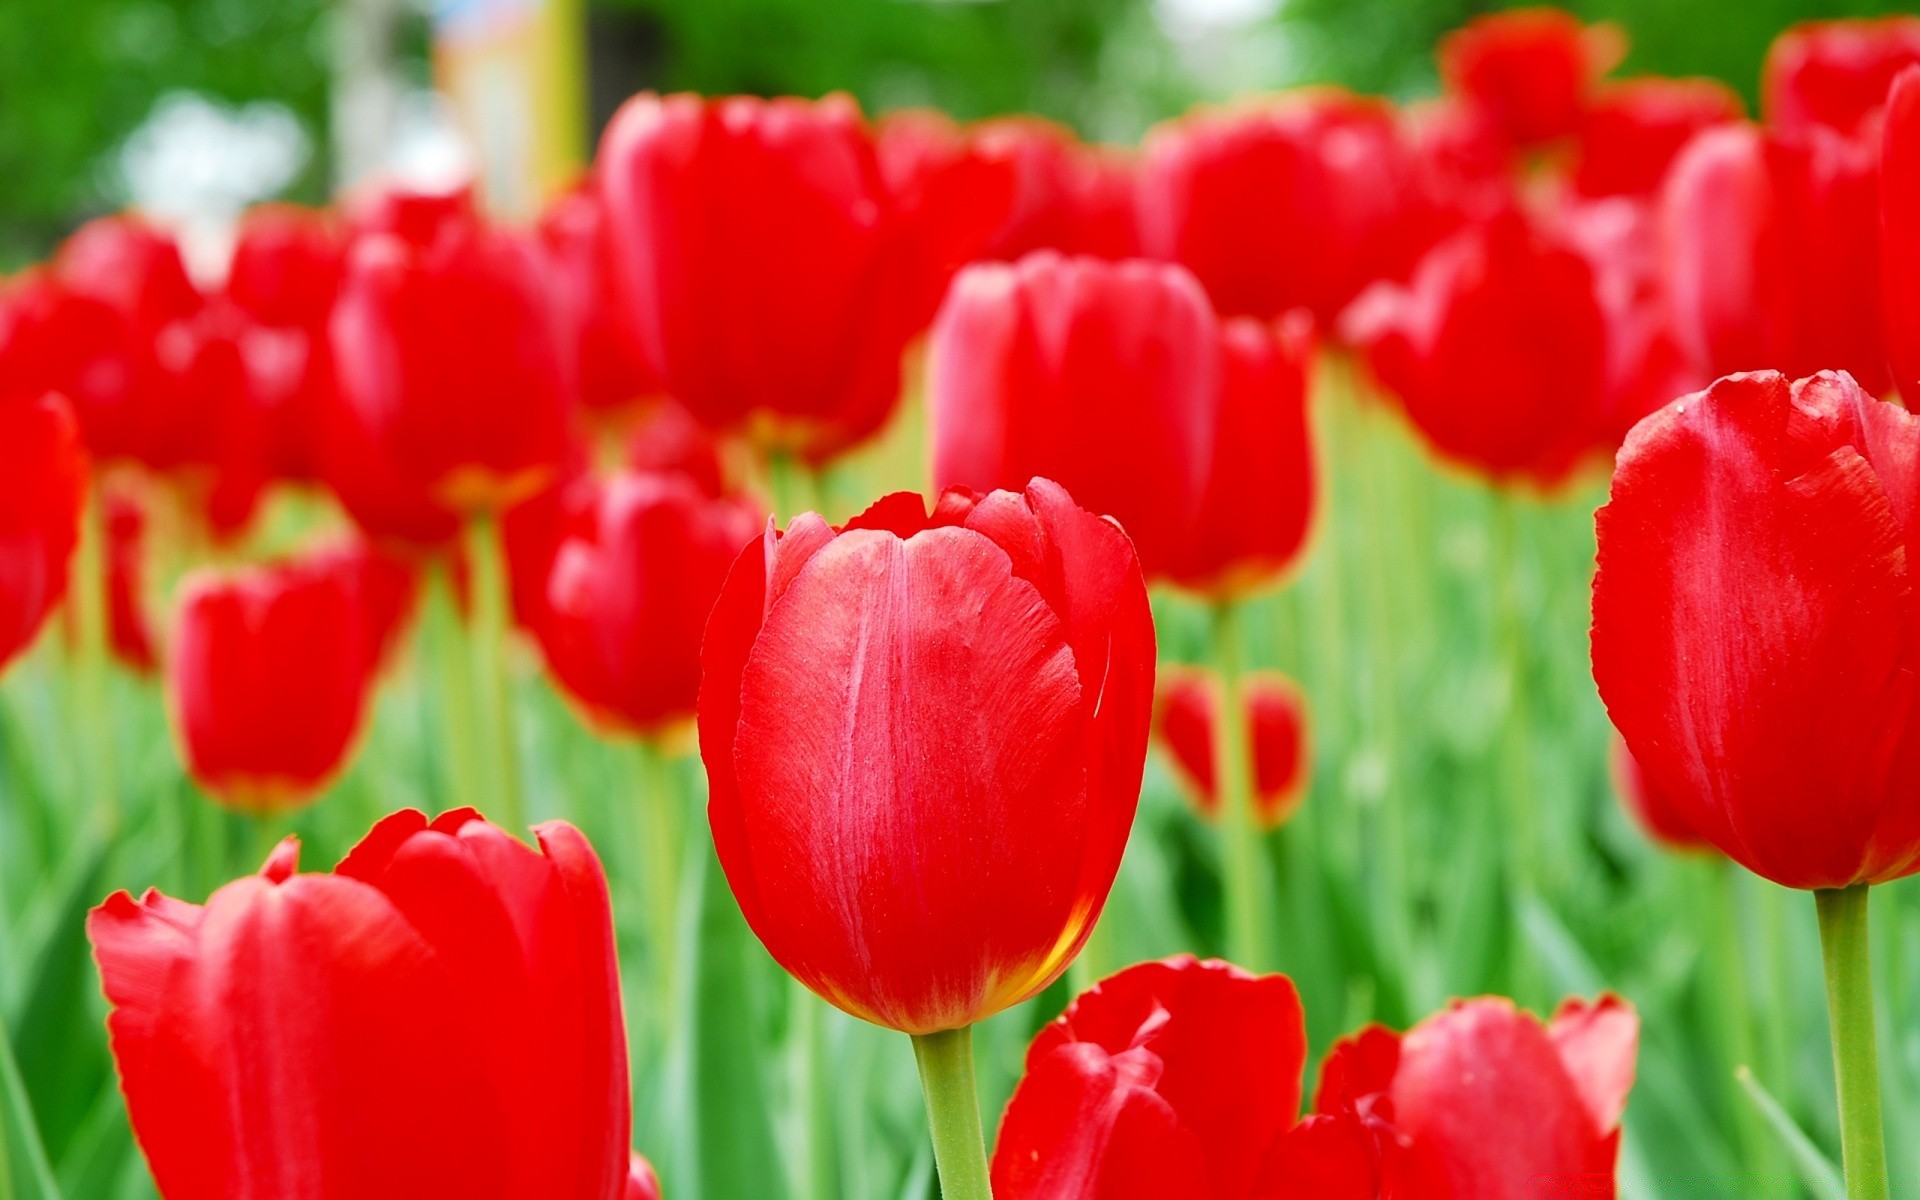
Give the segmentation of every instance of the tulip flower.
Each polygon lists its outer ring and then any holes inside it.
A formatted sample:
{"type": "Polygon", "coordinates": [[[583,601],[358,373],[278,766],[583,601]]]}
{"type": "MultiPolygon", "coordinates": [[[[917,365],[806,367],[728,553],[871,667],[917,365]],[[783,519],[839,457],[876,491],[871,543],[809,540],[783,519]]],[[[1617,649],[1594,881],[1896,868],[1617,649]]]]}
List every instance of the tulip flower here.
{"type": "Polygon", "coordinates": [[[529,237],[489,226],[473,211],[448,205],[413,229],[361,233],[352,243],[328,329],[339,403],[397,472],[447,507],[466,513],[491,513],[538,490],[553,478],[570,449],[575,385],[563,341],[563,322],[551,297],[548,276],[529,237]]]}
{"type": "Polygon", "coordinates": [[[1487,223],[1467,226],[1427,254],[1408,285],[1376,284],[1342,318],[1346,339],[1362,348],[1369,367],[1439,454],[1499,480],[1524,479],[1549,486],[1563,479],[1593,447],[1607,397],[1607,329],[1595,290],[1594,272],[1579,252],[1514,209],[1487,223]]]}
{"type": "Polygon", "coordinates": [[[0,478],[6,481],[0,492],[0,668],[31,644],[48,614],[65,595],[88,485],[88,461],[74,417],[63,400],[53,396],[29,400],[0,397],[0,478]]]}
{"type": "Polygon", "coordinates": [[[1920,69],[1910,69],[1901,75],[1889,98],[1884,125],[1881,171],[1881,224],[1882,240],[1880,274],[1883,289],[1887,352],[1895,383],[1910,407],[1920,407],[1920,69]]]}
{"type": "Polygon", "coordinates": [[[0,396],[36,399],[54,391],[69,399],[91,456],[99,462],[131,456],[140,442],[136,409],[156,374],[151,343],[127,316],[104,301],[74,291],[48,269],[34,269],[0,286],[0,396]]]}
{"type": "Polygon", "coordinates": [[[115,657],[132,670],[146,675],[156,671],[159,662],[145,600],[145,566],[147,513],[139,501],[124,491],[114,490],[104,494],[105,557],[108,639],[115,657]]]}
{"type": "Polygon", "coordinates": [[[1011,158],[1016,176],[1011,211],[986,248],[986,256],[1011,262],[1038,250],[1115,259],[1140,253],[1135,194],[1135,166],[1130,155],[1120,149],[1082,143],[1069,129],[1029,116],[991,120],[973,128],[973,140],[985,154],[1011,158]]]}
{"type": "Polygon", "coordinates": [[[177,244],[169,234],[131,215],[100,218],[81,227],[63,244],[54,265],[61,282],[79,294],[93,297],[127,316],[148,337],[175,321],[188,320],[200,310],[204,298],[189,276],[177,244]]]}
{"type": "Polygon", "coordinates": [[[401,635],[419,603],[422,573],[417,561],[358,538],[349,538],[309,554],[304,561],[316,572],[336,575],[351,593],[353,605],[360,618],[362,656],[370,671],[378,671],[390,661],[401,635]]]}
{"type": "Polygon", "coordinates": [[[1617,733],[1611,743],[1610,764],[1615,790],[1627,812],[1652,841],[1667,849],[1682,853],[1715,852],[1711,843],[1705,840],[1680,811],[1673,798],[1650,779],[1617,733]]]}
{"type": "Polygon", "coordinates": [[[975,1022],[1039,993],[1063,972],[1091,933],[1118,868],[1137,802],[1151,712],[1155,641],[1143,577],[1126,536],[1039,478],[1024,493],[947,491],[930,517],[914,495],[889,496],[837,532],[811,513],[745,549],[708,620],[698,718],[715,849],[746,919],[776,960],[805,985],[846,1012],[915,1035],[943,1185],[954,1200],[981,1200],[987,1193],[967,1029],[975,1022]]]}
{"type": "Polygon", "coordinates": [[[1147,256],[1182,263],[1195,273],[1222,314],[1273,318],[1301,306],[1328,325],[1368,282],[1403,275],[1423,247],[1414,243],[1420,214],[1415,165],[1389,103],[1330,89],[1303,92],[1195,114],[1157,126],[1145,137],[1138,173],[1139,217],[1142,250],[1147,256]]]}
{"type": "Polygon", "coordinates": [[[580,400],[591,411],[607,412],[653,396],[660,389],[620,311],[609,262],[610,251],[604,203],[591,181],[558,196],[547,208],[540,221],[538,242],[563,314],[568,343],[576,363],[580,400]]]}
{"type": "Polygon", "coordinates": [[[167,693],[188,765],[196,780],[223,803],[245,812],[272,813],[310,801],[339,772],[364,720],[373,666],[368,615],[362,611],[360,582],[333,561],[250,568],[227,576],[203,571],[184,582],[167,664],[167,693]]]}
{"type": "Polygon", "coordinates": [[[132,1127],[162,1194],[172,1200],[398,1200],[432,1196],[484,1196],[512,1200],[610,1200],[631,1186],[629,1084],[609,900],[601,866],[582,834],[561,821],[539,826],[537,852],[467,810],[432,819],[412,810],[387,817],[329,874],[296,874],[299,844],[290,838],[275,850],[260,873],[223,886],[202,907],[150,892],[140,900],[120,891],[91,913],[86,925],[111,1009],[108,1026],[132,1127]]]}
{"type": "Polygon", "coordinates": [[[661,1200],[661,1190],[656,1176],[649,1162],[637,1152],[631,1156],[630,1170],[623,1200],[661,1200]]]}
{"type": "Polygon", "coordinates": [[[853,100],[840,94],[818,101],[644,95],[629,100],[608,127],[599,152],[599,181],[606,208],[615,283],[633,338],[665,389],[712,429],[743,429],[774,450],[822,459],[878,430],[892,411],[901,389],[901,355],[923,319],[924,284],[914,276],[921,250],[883,178],[871,131],[853,100]]]}
{"type": "MultiPolygon", "coordinates": [[[[1273,673],[1252,673],[1243,678],[1241,692],[1247,730],[1247,745],[1251,748],[1254,813],[1258,825],[1271,830],[1286,822],[1304,798],[1311,773],[1308,717],[1305,698],[1291,680],[1273,673]]],[[[1203,671],[1168,673],[1163,680],[1156,708],[1156,732],[1171,754],[1173,764],[1203,814],[1217,817],[1221,806],[1218,784],[1216,731],[1221,703],[1216,681],[1203,671]]]]}
{"type": "Polygon", "coordinates": [[[957,277],[932,334],[929,397],[934,479],[938,486],[984,490],[1022,486],[1035,475],[1058,480],[1084,506],[1117,519],[1133,541],[1150,576],[1164,572],[1182,549],[1182,538],[1202,508],[1221,404],[1220,327],[1202,289],[1186,269],[1170,264],[1073,258],[1040,251],[1012,265],[976,264],[957,277]]]}
{"type": "Polygon", "coordinates": [[[241,220],[224,294],[256,323],[242,342],[242,350],[268,413],[268,458],[274,477],[309,481],[321,477],[319,450],[323,406],[330,400],[333,379],[326,329],[343,267],[344,244],[332,221],[323,214],[284,205],[266,205],[250,210],[241,220]]]}
{"type": "Polygon", "coordinates": [[[1623,31],[1610,24],[1583,26],[1575,16],[1553,7],[1508,10],[1478,18],[1443,38],[1439,48],[1440,71],[1450,93],[1459,95],[1491,117],[1515,146],[1532,147],[1576,132],[1595,84],[1623,58],[1626,47],[1623,31]]]}
{"type": "Polygon", "coordinates": [[[1574,187],[1587,196],[1648,195],[1657,191],[1671,163],[1688,141],[1702,130],[1741,119],[1745,110],[1737,93],[1717,80],[1698,78],[1678,79],[1647,77],[1603,85],[1595,92],[1580,119],[1574,187]]]}
{"type": "Polygon", "coordinates": [[[982,256],[1012,218],[1020,165],[1012,139],[981,136],[935,110],[911,109],[890,113],[875,125],[875,149],[881,174],[921,259],[911,272],[919,284],[918,297],[909,302],[914,330],[922,330],[933,320],[949,282],[962,266],[982,256]]]}
{"type": "Polygon", "coordinates": [[[1898,15],[1881,18],[1806,22],[1788,29],[1775,40],[1767,56],[1762,84],[1763,109],[1768,125],[1794,133],[1817,125],[1849,137],[1868,132],[1868,120],[1883,107],[1893,80],[1906,68],[1920,63],[1920,16],[1898,15]]]}

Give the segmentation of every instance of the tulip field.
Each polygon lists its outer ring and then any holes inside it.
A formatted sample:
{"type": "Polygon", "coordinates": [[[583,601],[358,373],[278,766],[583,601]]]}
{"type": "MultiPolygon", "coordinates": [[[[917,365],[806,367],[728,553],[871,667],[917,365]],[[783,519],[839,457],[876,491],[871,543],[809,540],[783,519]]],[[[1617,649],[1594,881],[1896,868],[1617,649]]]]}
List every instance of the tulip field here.
{"type": "Polygon", "coordinates": [[[527,223],[493,214],[483,189],[383,179],[316,209],[269,203],[246,211],[216,272],[150,213],[95,217],[0,292],[0,1200],[1657,1200],[1920,1199],[1920,611],[1908,567],[1919,545],[1920,282],[1920,16],[1791,26],[1755,70],[1761,106],[1710,80],[1620,76],[1626,32],[1551,8],[1479,16],[1435,47],[1441,93],[1407,102],[1318,87],[1197,109],[1112,146],[1030,116],[961,123],[928,108],[865,114],[853,99],[635,94],[607,124],[589,171],[527,223]]]}

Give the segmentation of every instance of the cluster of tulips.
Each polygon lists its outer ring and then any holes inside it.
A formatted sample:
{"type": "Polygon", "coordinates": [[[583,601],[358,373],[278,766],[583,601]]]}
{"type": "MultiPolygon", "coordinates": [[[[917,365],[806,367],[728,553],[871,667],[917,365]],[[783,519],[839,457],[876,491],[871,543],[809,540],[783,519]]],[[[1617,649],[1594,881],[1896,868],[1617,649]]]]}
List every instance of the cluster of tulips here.
{"type": "MultiPolygon", "coordinates": [[[[608,127],[590,177],[526,230],[493,222],[466,193],[377,188],[324,213],[268,206],[245,216],[224,274],[195,279],[167,233],[128,215],[86,225],[47,263],[0,285],[0,663],[26,649],[57,609],[76,669],[159,672],[183,759],[211,798],[255,816],[308,804],[340,775],[424,589],[465,619],[467,739],[447,813],[390,815],[330,874],[299,874],[294,841],[202,904],[117,893],[89,919],[132,1127],[166,1198],[653,1197],[659,1185],[636,1155],[612,912],[599,860],[577,829],[551,821],[526,845],[503,651],[524,633],[583,720],[606,737],[657,742],[696,722],[717,858],[752,931],[799,982],[845,1012],[914,1037],[942,1187],[949,1199],[1517,1200],[1541,1194],[1611,1195],[1639,1022],[1622,999],[1571,1000],[1545,1021],[1495,997],[1459,1002],[1402,1034],[1374,1026],[1336,1044],[1303,1115],[1306,1030],[1293,984],[1259,969],[1268,899],[1254,845],[1298,803],[1311,759],[1305,698],[1290,681],[1241,671],[1244,597],[1287,580],[1309,544],[1320,486],[1309,400],[1316,371],[1356,362],[1441,458],[1506,489],[1550,490],[1619,450],[1593,591],[1593,666],[1654,828],[1820,897],[1849,1188],[1886,1196],[1865,954],[1865,887],[1920,870],[1920,623],[1907,563],[1920,532],[1920,424],[1886,394],[1920,395],[1920,18],[1807,26],[1784,33],[1767,62],[1763,124],[1710,81],[1608,78],[1626,48],[1618,30],[1529,9],[1481,19],[1442,43],[1443,97],[1407,108],[1330,89],[1259,98],[1165,122],[1132,151],[1087,145],[1037,119],[960,125],[929,111],[866,118],[852,101],[636,96],[608,127]],[[1089,942],[1121,862],[1154,728],[1220,830],[1229,963],[1183,957],[1133,966],[1095,984],[1037,1036],[989,1157],[974,1092],[969,1026],[1047,989],[1089,942]],[[933,488],[884,496],[837,528],[794,499],[922,397],[933,488]],[[1157,673],[1151,585],[1199,595],[1215,612],[1216,670],[1157,673]],[[289,552],[259,560],[262,499],[286,499],[309,518],[289,552]]],[[[102,771],[95,803],[111,828],[114,782],[102,771]]]]}

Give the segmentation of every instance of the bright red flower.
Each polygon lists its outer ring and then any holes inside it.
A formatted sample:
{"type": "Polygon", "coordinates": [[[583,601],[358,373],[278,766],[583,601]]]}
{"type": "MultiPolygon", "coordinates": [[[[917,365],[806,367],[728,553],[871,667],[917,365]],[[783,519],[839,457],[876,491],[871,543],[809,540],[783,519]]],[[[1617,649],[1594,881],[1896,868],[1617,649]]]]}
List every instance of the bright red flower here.
{"type": "Polygon", "coordinates": [[[1195,273],[1222,314],[1276,317],[1302,306],[1329,324],[1366,284],[1380,278],[1402,277],[1423,247],[1417,243],[1421,215],[1416,165],[1389,103],[1323,88],[1200,112],[1158,126],[1145,137],[1138,173],[1139,224],[1144,255],[1182,263],[1195,273]]]}
{"type": "Polygon", "coordinates": [[[978,264],[960,273],[932,333],[929,397],[935,483],[941,487],[1018,488],[1037,475],[1057,480],[1085,506],[1118,519],[1131,538],[1149,575],[1168,569],[1203,502],[1222,401],[1219,324],[1193,275],[1178,265],[1077,258],[1040,251],[1012,265],[978,264]]]}
{"type": "Polygon", "coordinates": [[[649,1162],[636,1152],[631,1155],[630,1171],[623,1200],[661,1200],[661,1190],[656,1176],[649,1162]]]}
{"type": "Polygon", "coordinates": [[[1894,879],[1920,867],[1920,732],[1915,725],[1914,601],[1906,562],[1914,537],[1913,481],[1920,470],[1920,425],[1903,408],[1873,399],[1842,373],[1796,381],[1768,372],[1730,377],[1645,419],[1619,455],[1611,501],[1597,515],[1599,554],[1593,601],[1592,661],[1601,696],[1633,755],[1682,820],[1742,865],[1787,887],[1830,888],[1894,879]]]}
{"type": "Polygon", "coordinates": [[[324,406],[329,402],[333,383],[326,328],[343,269],[344,242],[329,215],[285,205],[268,205],[250,210],[241,220],[225,294],[255,322],[241,343],[268,426],[268,462],[277,478],[307,480],[319,478],[321,467],[318,450],[324,406]]]}
{"type": "Polygon", "coordinates": [[[1022,116],[992,120],[973,127],[973,140],[983,153],[1012,158],[1016,175],[1011,212],[986,249],[989,256],[1011,262],[1040,249],[1118,259],[1139,254],[1135,193],[1135,165],[1129,153],[1117,148],[1083,143],[1067,128],[1038,118],[1022,116]]]}
{"type": "Polygon", "coordinates": [[[670,471],[688,476],[708,496],[720,496],[725,490],[725,473],[716,440],[691,417],[681,405],[663,399],[650,408],[629,434],[623,465],[638,471],[670,471]]]}
{"type": "Polygon", "coordinates": [[[1449,91],[1468,100],[1494,119],[1514,146],[1531,147],[1575,133],[1596,83],[1625,56],[1625,39],[1618,27],[1608,24],[1585,25],[1563,9],[1543,8],[1514,9],[1483,16],[1444,37],[1439,48],[1440,69],[1449,91]]]}
{"type": "Polygon", "coordinates": [[[224,803],[247,812],[275,812],[310,801],[339,772],[364,720],[374,663],[369,651],[376,642],[356,575],[325,559],[248,569],[228,575],[204,571],[184,582],[167,665],[168,698],[189,767],[197,781],[224,803]]]}
{"type": "Polygon", "coordinates": [[[1745,110],[1738,93],[1715,79],[1645,77],[1603,85],[1594,93],[1580,120],[1574,185],[1583,195],[1649,195],[1657,190],[1673,160],[1692,137],[1701,130],[1741,119],[1745,110]]]}
{"type": "Polygon", "coordinates": [[[920,295],[910,303],[915,330],[924,329],[932,320],[949,283],[962,266],[982,256],[1011,219],[1019,174],[1017,156],[1010,140],[976,135],[936,110],[910,109],[889,113],[876,124],[875,145],[882,176],[918,251],[920,263],[913,271],[920,295]]]}
{"type": "Polygon", "coordinates": [[[589,410],[610,411],[654,396],[661,389],[632,336],[630,324],[620,310],[609,259],[611,252],[604,204],[595,185],[589,181],[557,197],[548,206],[539,223],[539,243],[567,330],[568,344],[575,359],[581,401],[589,410]]]}
{"type": "Polygon", "coordinates": [[[1246,1200],[1268,1146],[1296,1122],[1307,1050],[1303,1011],[1293,984],[1283,976],[1256,977],[1228,963],[1181,957],[1131,966],[1085,992],[1035,1038],[1027,1054],[1026,1072],[1003,1117],[993,1159],[992,1180],[996,1200],[1130,1200],[1182,1196],[1203,1200],[1246,1200]]]}
{"type": "Polygon", "coordinates": [[[541,854],[466,809],[432,820],[408,810],[382,820],[332,874],[296,874],[298,842],[282,842],[260,873],[218,889],[203,908],[150,892],[141,900],[117,892],[89,916],[88,932],[112,1010],[108,1026],[132,1125],[161,1191],[171,1200],[412,1200],[433,1195],[498,1200],[609,1200],[629,1185],[629,1087],[612,924],[604,874],[590,846],[575,828],[558,821],[538,827],[541,854]]]}
{"type": "Polygon", "coordinates": [[[360,619],[361,647],[370,671],[377,671],[391,660],[397,643],[416,610],[420,596],[422,571],[416,558],[392,552],[359,538],[347,538],[308,554],[305,561],[314,571],[335,574],[349,590],[360,619]]]}
{"type": "Polygon", "coordinates": [[[607,207],[615,279],[636,342],[668,391],[711,428],[741,428],[770,444],[821,459],[867,436],[885,422],[901,392],[901,354],[924,318],[920,247],[884,179],[871,132],[852,99],[838,95],[819,101],[645,95],[630,100],[607,128],[599,156],[600,185],[607,207]]]}
{"type": "Polygon", "coordinates": [[[1612,738],[1609,759],[1615,790],[1625,810],[1652,841],[1668,849],[1683,852],[1713,852],[1714,848],[1687,820],[1671,797],[1648,777],[1622,739],[1617,734],[1612,738]]]}
{"type": "Polygon", "coordinates": [[[79,294],[90,296],[126,315],[144,335],[151,336],[170,323],[190,319],[199,311],[204,299],[190,277],[176,242],[169,234],[131,215],[100,218],[85,224],[62,245],[54,267],[62,282],[79,294]]]}
{"type": "MultiPolygon", "coordinates": [[[[1278,673],[1254,673],[1242,679],[1242,696],[1253,760],[1254,818],[1263,827],[1273,829],[1284,823],[1304,800],[1310,777],[1310,733],[1306,700],[1296,684],[1278,673]]],[[[1209,671],[1164,671],[1156,706],[1155,729],[1199,808],[1207,816],[1218,814],[1220,802],[1216,784],[1216,733],[1220,702],[1218,681],[1209,671]]]]}
{"type": "Polygon", "coordinates": [[[103,494],[107,582],[107,610],[109,643],[116,658],[130,669],[143,674],[155,672],[159,662],[146,605],[145,563],[147,515],[142,503],[126,490],[112,489],[103,494]]]}
{"type": "Polygon", "coordinates": [[[1120,862],[1137,801],[1152,703],[1154,636],[1144,583],[1127,538],[1044,479],[1024,492],[945,492],[931,518],[911,493],[889,496],[838,532],[810,513],[743,551],[707,624],[699,714],[701,748],[711,787],[709,813],[718,855],[746,918],[777,960],[816,993],[859,1017],[914,1034],[962,1027],[1035,995],[1061,974],[1092,931],[1120,862]]]}
{"type": "Polygon", "coordinates": [[[1373,375],[1392,393],[1439,454],[1499,480],[1522,478],[1549,485],[1560,481],[1596,444],[1607,397],[1607,328],[1596,293],[1595,274],[1581,253],[1513,209],[1490,222],[1467,226],[1428,253],[1408,285],[1382,283],[1368,290],[1342,318],[1346,339],[1362,349],[1373,375]]]}
{"type": "Polygon", "coordinates": [[[1901,76],[1890,95],[1885,118],[1881,170],[1881,268],[1888,357],[1895,383],[1910,407],[1920,408],[1920,69],[1910,69],[1901,76]]]}
{"type": "Polygon", "coordinates": [[[1768,52],[1762,85],[1764,115],[1769,125],[1792,132],[1819,126],[1849,137],[1870,133],[1867,123],[1885,103],[1891,83],[1904,69],[1920,63],[1920,16],[1901,15],[1874,19],[1854,19],[1802,23],[1780,34],[1768,52]]]}
{"type": "Polygon", "coordinates": [[[443,205],[437,221],[419,221],[408,233],[361,233],[353,242],[329,328],[338,401],[397,471],[446,506],[463,511],[498,509],[537,490],[552,480],[571,448],[575,387],[557,306],[532,238],[488,225],[471,210],[443,205]]]}
{"type": "Polygon", "coordinates": [[[92,458],[103,461],[131,456],[140,442],[137,408],[155,373],[151,343],[125,314],[103,301],[74,291],[49,270],[36,268],[0,286],[0,398],[36,399],[55,391],[70,401],[92,458]]]}
{"type": "Polygon", "coordinates": [[[66,403],[56,395],[25,400],[0,397],[0,493],[0,668],[32,643],[47,615],[65,595],[88,484],[88,461],[76,423],[66,403]]]}

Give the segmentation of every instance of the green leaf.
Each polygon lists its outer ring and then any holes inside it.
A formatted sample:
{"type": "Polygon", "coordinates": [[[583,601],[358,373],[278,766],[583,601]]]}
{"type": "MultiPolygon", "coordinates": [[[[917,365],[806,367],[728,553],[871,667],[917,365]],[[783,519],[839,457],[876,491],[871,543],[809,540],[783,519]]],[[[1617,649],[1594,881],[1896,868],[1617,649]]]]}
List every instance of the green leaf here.
{"type": "Polygon", "coordinates": [[[1847,1200],[1840,1169],[1818,1149],[1747,1067],[1736,1068],[1736,1078],[1748,1097],[1777,1135],[1798,1169],[1804,1182],[1818,1200],[1847,1200]]]}
{"type": "Polygon", "coordinates": [[[8,1038],[0,1035],[0,1200],[59,1200],[60,1196],[8,1038]]]}

